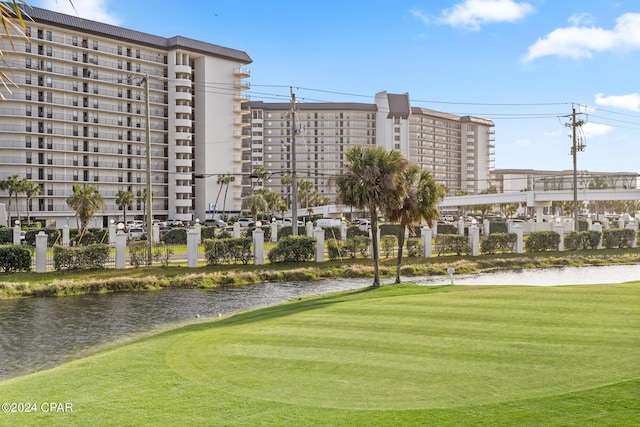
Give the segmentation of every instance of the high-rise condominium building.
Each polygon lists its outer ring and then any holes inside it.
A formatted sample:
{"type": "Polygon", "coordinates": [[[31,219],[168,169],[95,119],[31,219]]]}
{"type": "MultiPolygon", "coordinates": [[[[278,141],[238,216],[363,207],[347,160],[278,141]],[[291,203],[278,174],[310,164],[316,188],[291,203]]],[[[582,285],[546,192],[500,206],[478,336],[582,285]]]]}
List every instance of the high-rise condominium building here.
{"type": "MultiPolygon", "coordinates": [[[[95,185],[105,200],[105,208],[97,214],[91,225],[100,227],[122,218],[123,211],[115,202],[119,191],[131,191],[137,200],[128,210],[128,218],[144,216],[148,167],[151,175],[152,211],[155,218],[190,220],[204,217],[208,201],[214,200],[220,186],[214,176],[222,171],[241,175],[243,108],[249,72],[243,67],[252,61],[245,52],[179,36],[165,38],[37,8],[24,7],[32,21],[27,21],[26,35],[13,32],[11,42],[5,37],[1,43],[4,56],[0,69],[18,86],[2,91],[6,99],[0,103],[0,180],[14,175],[35,182],[42,192],[27,201],[24,194],[18,194],[18,209],[23,219],[28,205],[31,218],[46,219],[49,225],[61,225],[76,213],[65,203],[77,183],[95,185]],[[150,164],[147,163],[147,128],[150,134],[150,164]]],[[[231,186],[226,197],[230,206],[240,206],[241,186],[231,186]]],[[[8,204],[8,192],[0,192],[0,203],[8,204]]],[[[10,215],[15,219],[15,200],[10,215]]]]}
{"type": "Polygon", "coordinates": [[[290,103],[247,102],[243,107],[252,113],[246,119],[252,122],[246,133],[251,135],[250,152],[243,152],[244,194],[258,187],[265,187],[280,194],[286,201],[290,193],[290,184],[286,177],[292,172],[292,130],[295,125],[296,169],[297,178],[310,181],[319,195],[333,202],[337,196],[334,180],[345,168],[344,152],[356,145],[379,145],[388,150],[399,150],[406,159],[431,172],[436,180],[447,188],[448,195],[464,190],[472,195],[490,187],[490,174],[494,153],[494,125],[491,120],[467,116],[459,116],[411,106],[408,94],[392,94],[381,92],[376,94],[374,103],[297,103],[295,107],[295,124],[291,121],[294,113],[290,103]],[[261,167],[266,176],[250,178],[251,174],[261,167]]]}
{"type": "MultiPolygon", "coordinates": [[[[222,212],[239,214],[243,196],[263,185],[287,198],[291,191],[284,177],[292,172],[292,111],[290,103],[247,102],[249,56],[245,52],[179,36],[165,38],[37,8],[29,8],[26,34],[12,33],[12,43],[5,37],[0,43],[4,56],[0,69],[18,86],[2,91],[6,99],[0,103],[0,181],[14,175],[38,184],[41,192],[28,199],[21,193],[11,207],[10,217],[25,219],[28,209],[31,219],[46,220],[47,225],[65,225],[76,213],[65,203],[76,185],[95,185],[105,200],[105,209],[98,212],[90,226],[102,227],[123,218],[123,211],[116,201],[118,192],[129,191],[135,196],[135,204],[127,209],[128,217],[142,219],[147,209],[145,197],[149,175],[154,219],[202,220],[222,212]],[[147,129],[149,133],[150,159],[147,163],[147,129]],[[266,174],[260,179],[251,177],[259,170],[266,174]]],[[[378,145],[401,152],[407,159],[432,172],[451,194],[463,190],[474,194],[488,187],[493,151],[493,122],[486,119],[454,115],[411,106],[408,94],[390,94],[380,92],[373,103],[297,103],[296,108],[296,175],[312,184],[307,193],[316,193],[327,203],[337,201],[334,179],[345,170],[344,152],[354,145],[378,145]]],[[[9,205],[8,192],[0,190],[0,202],[9,205]]],[[[313,202],[306,198],[299,207],[313,202]]]]}

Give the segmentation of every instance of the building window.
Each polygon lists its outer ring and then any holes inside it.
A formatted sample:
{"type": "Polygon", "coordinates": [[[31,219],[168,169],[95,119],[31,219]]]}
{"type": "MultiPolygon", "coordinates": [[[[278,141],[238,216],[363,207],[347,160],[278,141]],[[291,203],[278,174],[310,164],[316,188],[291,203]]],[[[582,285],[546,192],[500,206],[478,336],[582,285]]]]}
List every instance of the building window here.
{"type": "Polygon", "coordinates": [[[31,62],[31,58],[25,58],[25,68],[30,69],[32,68],[31,62]]]}
{"type": "Polygon", "coordinates": [[[46,49],[46,56],[47,56],[51,57],[52,55],[52,50],[51,46],[47,46],[46,49]]]}
{"type": "Polygon", "coordinates": [[[117,46],[117,53],[118,55],[122,55],[122,46],[117,46]]]}
{"type": "Polygon", "coordinates": [[[78,61],[78,53],[75,51],[73,51],[72,54],[72,60],[74,61],[78,61]]]}
{"type": "Polygon", "coordinates": [[[32,77],[30,73],[26,73],[28,74],[25,74],[25,84],[30,84],[28,85],[32,84],[32,77]]]}
{"type": "Polygon", "coordinates": [[[31,91],[32,90],[29,89],[25,90],[25,99],[27,100],[31,100],[32,98],[31,91]]]}
{"type": "Polygon", "coordinates": [[[25,52],[30,53],[31,51],[31,43],[29,42],[25,42],[25,52]]]}
{"type": "Polygon", "coordinates": [[[140,57],[140,50],[138,49],[136,49],[135,53],[135,57],[139,59],[140,57]]]}
{"type": "Polygon", "coordinates": [[[98,50],[98,41],[94,40],[93,43],[93,48],[94,50],[98,50]]]}
{"type": "Polygon", "coordinates": [[[46,31],[46,40],[51,41],[52,41],[52,32],[50,31],[46,31]]]}

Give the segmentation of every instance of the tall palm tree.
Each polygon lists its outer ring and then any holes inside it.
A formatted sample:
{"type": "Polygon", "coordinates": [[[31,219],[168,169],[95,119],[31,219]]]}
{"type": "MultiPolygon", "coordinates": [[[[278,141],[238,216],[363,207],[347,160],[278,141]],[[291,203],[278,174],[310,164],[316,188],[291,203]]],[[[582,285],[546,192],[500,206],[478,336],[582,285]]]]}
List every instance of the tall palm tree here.
{"type": "Polygon", "coordinates": [[[260,183],[264,183],[264,181],[266,181],[269,176],[269,174],[263,166],[257,166],[253,171],[251,174],[252,179],[253,178],[257,180],[252,183],[252,191],[254,190],[256,186],[260,183]]]}
{"type": "Polygon", "coordinates": [[[219,190],[215,201],[215,211],[219,210],[218,209],[218,203],[220,195],[225,184],[226,178],[231,175],[226,174],[222,174],[220,175],[219,175],[216,182],[219,186],[219,190]]]}
{"type": "Polygon", "coordinates": [[[402,194],[402,203],[396,208],[387,211],[387,216],[390,221],[400,221],[401,227],[398,238],[398,252],[395,283],[400,283],[400,273],[403,251],[405,232],[408,228],[409,232],[414,232],[413,223],[423,219],[431,227],[433,223],[439,216],[438,203],[445,196],[445,189],[437,184],[428,171],[421,171],[418,165],[412,163],[399,173],[400,180],[399,184],[403,187],[402,194]]]}
{"type": "Polygon", "coordinates": [[[306,202],[305,203],[305,207],[309,209],[309,205],[312,198],[312,191],[314,188],[313,182],[309,180],[305,179],[299,179],[298,182],[298,186],[299,200],[306,202]]]}
{"type": "Polygon", "coordinates": [[[26,199],[27,221],[28,225],[31,223],[30,216],[30,202],[32,198],[42,194],[41,186],[32,181],[26,180],[24,181],[23,192],[25,193],[26,199]]]}
{"type": "MultiPolygon", "coordinates": [[[[147,188],[145,187],[146,188],[138,189],[137,192],[136,198],[137,203],[141,203],[143,205],[144,219],[144,223],[147,224],[147,188]]],[[[152,194],[152,199],[153,197],[153,192],[152,194]]]]}
{"type": "Polygon", "coordinates": [[[291,204],[291,187],[293,179],[291,174],[284,174],[281,180],[281,185],[286,186],[287,188],[287,195],[286,202],[287,208],[288,210],[291,204]]]}
{"type": "Polygon", "coordinates": [[[86,231],[88,223],[98,210],[104,207],[104,200],[95,186],[87,184],[82,185],[74,184],[73,187],[73,194],[67,198],[66,202],[68,206],[75,210],[80,224],[81,235],[86,231]]]}
{"type": "Polygon", "coordinates": [[[270,216],[273,216],[274,212],[279,209],[279,207],[282,203],[281,196],[277,193],[271,190],[264,188],[262,188],[258,190],[257,189],[256,194],[260,194],[265,200],[267,204],[267,209],[269,210],[270,216]]]}
{"type": "Polygon", "coordinates": [[[242,202],[242,208],[250,211],[253,217],[254,223],[257,223],[257,212],[264,212],[268,207],[267,201],[265,199],[262,195],[263,194],[255,193],[244,198],[242,202]]]}
{"type": "Polygon", "coordinates": [[[125,190],[126,191],[119,191],[116,195],[116,204],[123,207],[123,212],[124,224],[126,224],[127,208],[131,207],[134,202],[134,198],[133,194],[129,191],[125,190]]]}
{"type": "Polygon", "coordinates": [[[223,205],[223,215],[226,211],[226,205],[227,195],[230,183],[234,182],[235,180],[235,176],[230,175],[226,175],[224,180],[223,181],[224,186],[225,184],[225,189],[223,205]]]}
{"type": "Polygon", "coordinates": [[[4,180],[0,180],[0,189],[8,191],[9,194],[7,226],[10,226],[11,208],[11,197],[15,195],[16,211],[17,219],[21,218],[20,217],[18,201],[18,194],[22,192],[25,184],[25,180],[19,178],[17,174],[15,174],[4,180]]]}
{"type": "Polygon", "coordinates": [[[380,287],[379,266],[378,227],[379,215],[391,209],[396,209],[401,205],[403,187],[399,185],[398,173],[406,167],[407,163],[398,151],[387,151],[380,147],[363,147],[355,146],[345,153],[345,157],[348,163],[344,174],[338,177],[336,181],[339,196],[343,203],[361,209],[368,208],[371,218],[372,252],[374,264],[374,274],[373,287],[380,287]]]}

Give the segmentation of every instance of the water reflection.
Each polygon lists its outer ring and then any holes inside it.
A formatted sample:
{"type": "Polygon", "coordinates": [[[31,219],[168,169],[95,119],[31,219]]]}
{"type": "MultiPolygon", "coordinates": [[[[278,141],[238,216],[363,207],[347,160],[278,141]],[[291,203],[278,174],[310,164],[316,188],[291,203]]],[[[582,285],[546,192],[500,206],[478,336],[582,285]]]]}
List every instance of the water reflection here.
{"type": "MultiPolygon", "coordinates": [[[[361,288],[370,285],[371,279],[333,279],[314,283],[273,283],[251,286],[205,290],[174,290],[75,296],[56,298],[42,298],[0,301],[0,380],[52,366],[81,356],[91,347],[145,332],[164,326],[195,319],[198,314],[201,318],[209,318],[259,307],[277,304],[303,296],[361,288]]],[[[491,273],[475,275],[454,275],[455,284],[486,284],[547,285],[611,283],[640,280],[640,265],[628,266],[588,267],[491,273]]],[[[449,278],[443,275],[405,279],[410,282],[428,285],[449,284],[449,278]]]]}

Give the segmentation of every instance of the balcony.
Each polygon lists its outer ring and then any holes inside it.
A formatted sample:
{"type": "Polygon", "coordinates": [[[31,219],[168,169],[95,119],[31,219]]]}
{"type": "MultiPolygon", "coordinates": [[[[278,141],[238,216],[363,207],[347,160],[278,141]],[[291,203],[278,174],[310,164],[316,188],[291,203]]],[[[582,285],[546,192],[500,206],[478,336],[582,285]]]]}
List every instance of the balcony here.
{"type": "Polygon", "coordinates": [[[175,111],[176,113],[187,114],[191,114],[192,112],[192,107],[188,105],[176,105],[175,107],[175,111]]]}
{"type": "Polygon", "coordinates": [[[234,83],[234,87],[235,89],[244,91],[250,89],[250,83],[247,81],[242,81],[242,80],[234,83]]]}
{"type": "Polygon", "coordinates": [[[182,87],[191,88],[192,83],[190,79],[181,78],[177,78],[176,80],[175,78],[175,83],[176,87],[182,87]]]}
{"type": "Polygon", "coordinates": [[[174,92],[174,99],[177,100],[185,100],[190,101],[192,100],[192,96],[191,92],[176,92],[178,91],[174,92]]]}
{"type": "Polygon", "coordinates": [[[185,132],[176,132],[175,136],[176,140],[190,140],[191,138],[191,133],[185,132]]]}
{"type": "Polygon", "coordinates": [[[241,78],[246,78],[250,77],[250,70],[247,68],[238,68],[234,69],[234,75],[241,78]]]}
{"type": "Polygon", "coordinates": [[[173,124],[177,127],[191,128],[193,123],[192,120],[188,119],[183,119],[175,118],[173,124]]]}
{"type": "Polygon", "coordinates": [[[192,68],[188,65],[175,65],[175,72],[178,73],[185,73],[190,75],[192,72],[192,68]]]}
{"type": "Polygon", "coordinates": [[[235,94],[234,95],[234,101],[243,103],[245,102],[249,102],[250,100],[249,96],[243,93],[237,93],[235,94]]]}
{"type": "Polygon", "coordinates": [[[233,108],[234,113],[235,113],[243,115],[249,114],[252,112],[248,109],[243,109],[241,105],[235,105],[233,108]]]}

